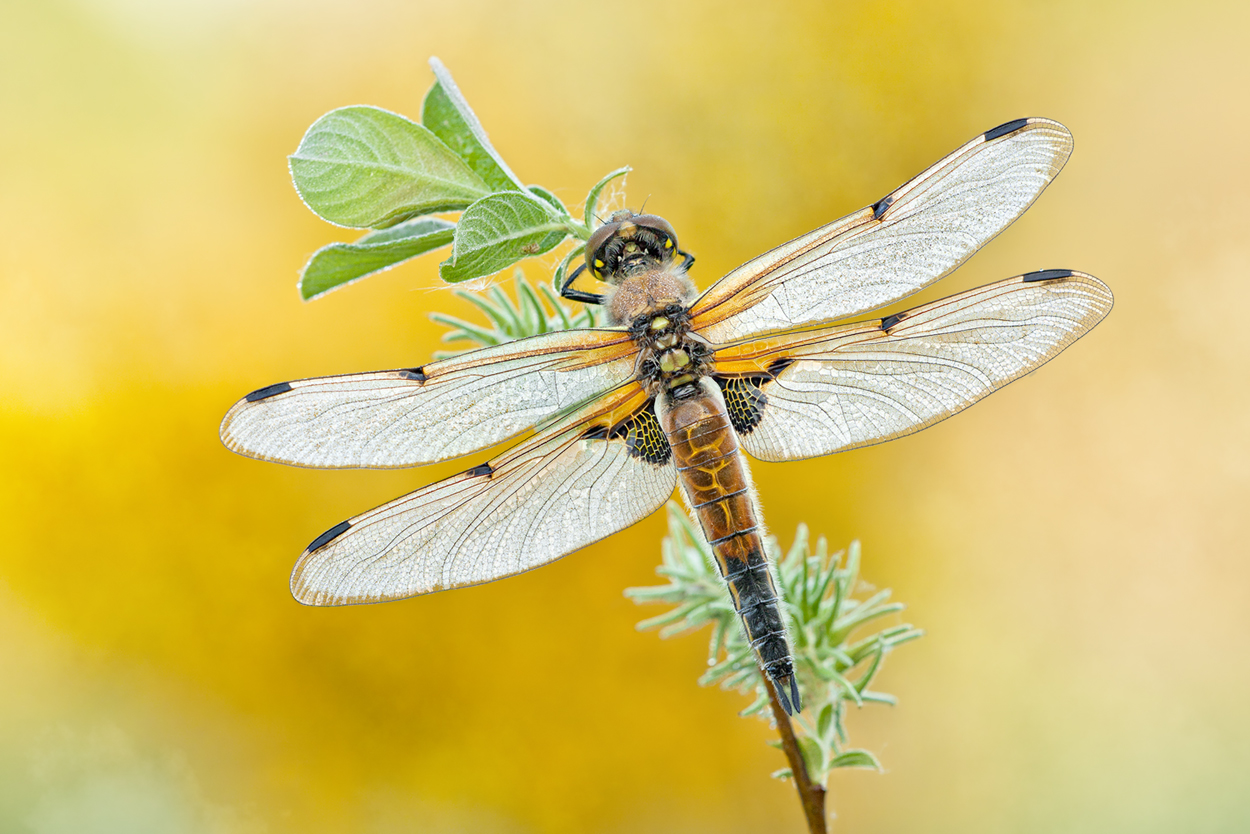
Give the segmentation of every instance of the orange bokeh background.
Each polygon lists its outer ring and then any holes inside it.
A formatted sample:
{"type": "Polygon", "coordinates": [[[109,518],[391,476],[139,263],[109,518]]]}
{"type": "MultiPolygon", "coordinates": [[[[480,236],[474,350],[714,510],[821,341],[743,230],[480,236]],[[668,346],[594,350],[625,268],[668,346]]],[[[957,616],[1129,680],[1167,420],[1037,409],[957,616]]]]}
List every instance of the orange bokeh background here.
{"type": "Polygon", "coordinates": [[[1244,3],[976,2],[725,4],[295,2],[291,0],[11,0],[0,7],[0,681],[0,830],[22,832],[597,832],[800,831],[803,821],[763,722],[737,719],[744,697],[696,687],[706,648],[701,635],[664,642],[633,628],[646,615],[620,592],[655,580],[663,514],[552,566],[503,582],[402,603],[337,610],[304,609],[290,598],[285,579],[301,547],[336,521],[465,467],[462,462],[397,472],[313,472],[232,456],[216,440],[220,416],[241,394],[279,379],[418,364],[440,345],[428,312],[474,315],[439,284],[433,255],[306,305],[297,300],[295,273],[316,246],[353,237],[308,213],[291,188],[284,159],[319,114],[363,102],[415,116],[431,79],[426,57],[443,58],[513,169],[574,205],[603,173],[629,163],[628,202],[668,217],[693,253],[701,287],[758,252],[869,203],[977,133],[1021,115],[1055,117],[1074,131],[1077,150],[1064,173],[1020,222],[922,300],[1042,267],[1078,268],[1102,277],[1118,295],[1111,317],[1052,364],[957,418],[910,438],[832,458],[753,467],[770,526],[787,543],[801,520],[836,546],[862,539],[865,581],[893,589],[928,636],[892,655],[877,686],[902,700],[849,714],[852,742],[876,751],[888,772],[840,772],[830,786],[836,831],[1243,831],[1250,826],[1250,561],[1249,335],[1235,313],[1250,302],[1249,8],[1244,3]]]}

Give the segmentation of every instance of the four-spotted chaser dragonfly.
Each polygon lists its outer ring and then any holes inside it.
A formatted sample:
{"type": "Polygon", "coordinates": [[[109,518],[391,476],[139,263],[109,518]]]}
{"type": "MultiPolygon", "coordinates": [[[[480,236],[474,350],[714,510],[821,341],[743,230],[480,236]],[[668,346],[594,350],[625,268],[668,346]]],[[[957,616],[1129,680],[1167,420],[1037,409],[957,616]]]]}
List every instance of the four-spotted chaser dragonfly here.
{"type": "Polygon", "coordinates": [[[229,410],[220,428],[223,442],[240,454],[305,467],[410,467],[465,455],[533,430],[522,442],[491,460],[331,527],[308,546],[293,569],[291,591],[306,605],[336,605],[385,601],[492,581],[546,564],[643,519],[667,502],[677,483],[701,524],[757,657],[788,713],[802,709],[778,595],[763,548],[760,508],[743,453],[767,462],[801,459],[883,442],[931,426],[1048,361],[1099,322],[1114,303],[1110,289],[1091,275],[1055,268],[1024,274],[881,318],[832,324],[906,297],[951,272],[1023,212],[1062,168],[1072,149],[1071,134],[1054,120],[1019,119],[986,132],[870,206],[740,265],[700,295],[686,273],[691,263],[669,223],[654,215],[617,212],[588,241],[585,264],[564,281],[563,297],[606,306],[611,327],[543,334],[411,368],[277,383],[251,393],[229,410]],[[599,282],[597,294],[571,286],[585,271],[599,282]]]}

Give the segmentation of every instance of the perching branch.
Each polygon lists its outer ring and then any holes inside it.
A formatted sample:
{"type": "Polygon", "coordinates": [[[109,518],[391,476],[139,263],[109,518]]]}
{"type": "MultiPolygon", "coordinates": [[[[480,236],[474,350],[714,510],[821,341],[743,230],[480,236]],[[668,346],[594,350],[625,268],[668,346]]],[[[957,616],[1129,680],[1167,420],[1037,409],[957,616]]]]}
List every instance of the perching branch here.
{"type": "Polygon", "coordinates": [[[827,823],[825,810],[826,788],[819,784],[813,783],[809,776],[798,741],[793,730],[789,716],[779,700],[773,682],[765,674],[762,678],[767,689],[776,726],[781,737],[782,748],[788,760],[810,834],[827,834],[827,823]]]}

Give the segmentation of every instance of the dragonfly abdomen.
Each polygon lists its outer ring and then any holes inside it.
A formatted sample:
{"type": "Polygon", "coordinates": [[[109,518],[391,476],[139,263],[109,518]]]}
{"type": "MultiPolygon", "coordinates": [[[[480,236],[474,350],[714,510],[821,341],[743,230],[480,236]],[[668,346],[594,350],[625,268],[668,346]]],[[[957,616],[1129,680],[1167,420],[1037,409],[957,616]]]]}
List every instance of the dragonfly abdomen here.
{"type": "Polygon", "coordinates": [[[705,378],[683,396],[664,394],[658,415],[671,447],[684,494],[698,520],[731,594],[746,634],[766,674],[772,680],[782,704],[790,714],[801,709],[794,669],[776,589],[765,553],[758,506],[745,460],[718,387],[705,378]]]}

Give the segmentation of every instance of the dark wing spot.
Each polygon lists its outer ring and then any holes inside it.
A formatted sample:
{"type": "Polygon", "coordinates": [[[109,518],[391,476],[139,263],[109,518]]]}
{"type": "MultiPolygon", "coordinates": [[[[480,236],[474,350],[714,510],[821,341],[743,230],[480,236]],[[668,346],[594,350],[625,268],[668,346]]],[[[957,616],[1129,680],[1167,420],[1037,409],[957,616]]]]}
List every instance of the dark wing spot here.
{"type": "Polygon", "coordinates": [[[770,377],[774,379],[778,376],[785,370],[797,361],[795,358],[782,358],[771,363],[768,368],[768,373],[770,377]]]}
{"type": "Polygon", "coordinates": [[[427,375],[423,373],[423,366],[409,369],[402,369],[397,372],[401,378],[416,381],[419,383],[423,383],[428,379],[427,375]]]}
{"type": "Polygon", "coordinates": [[[881,329],[884,331],[888,331],[897,324],[904,318],[904,314],[900,313],[896,313],[884,318],[881,321],[881,329]]]}
{"type": "Polygon", "coordinates": [[[1026,118],[1021,118],[1005,123],[986,132],[983,136],[987,142],[1015,132],[1027,125],[1029,120],[1026,118]]]}
{"type": "Polygon", "coordinates": [[[880,220],[884,214],[894,201],[894,195],[888,195],[873,205],[874,219],[880,220]]]}
{"type": "Polygon", "coordinates": [[[1057,269],[1050,269],[1031,272],[1022,276],[1021,279],[1024,283],[1066,278],[1070,277],[1074,274],[1071,270],[1057,269]]]}
{"type": "Polygon", "coordinates": [[[307,552],[313,552],[325,546],[345,532],[353,525],[348,521],[343,521],[318,536],[307,548],[307,552]]]}
{"type": "Polygon", "coordinates": [[[597,426],[588,430],[581,436],[585,439],[619,441],[623,440],[629,453],[657,466],[667,464],[671,457],[671,447],[654,411],[653,401],[639,412],[613,426],[597,426]]]}
{"type": "Polygon", "coordinates": [[[292,390],[292,386],[286,382],[280,382],[254,391],[246,395],[245,400],[250,403],[260,401],[286,392],[292,390]]]}
{"type": "Polygon", "coordinates": [[[490,476],[494,471],[489,463],[482,463],[466,471],[467,475],[475,477],[482,476],[490,476]]]}
{"type": "Polygon", "coordinates": [[[613,436],[611,427],[605,426],[597,426],[583,433],[583,439],[602,440],[606,440],[613,436]]]}

